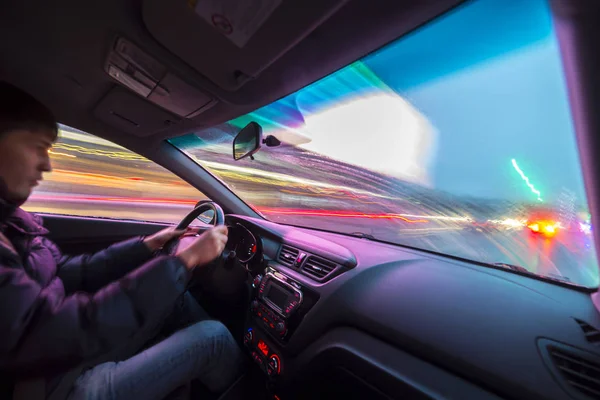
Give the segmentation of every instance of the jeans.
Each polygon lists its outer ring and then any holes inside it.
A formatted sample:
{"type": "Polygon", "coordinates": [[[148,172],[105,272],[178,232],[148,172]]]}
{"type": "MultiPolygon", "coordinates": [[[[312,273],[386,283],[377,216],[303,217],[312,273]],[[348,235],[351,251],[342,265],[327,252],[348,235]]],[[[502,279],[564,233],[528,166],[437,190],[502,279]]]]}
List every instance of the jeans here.
{"type": "Polygon", "coordinates": [[[187,292],[177,309],[165,324],[167,331],[185,326],[159,342],[152,345],[131,358],[121,362],[111,362],[100,364],[86,371],[77,379],[67,400],[84,400],[107,399],[111,400],[154,399],[163,399],[192,380],[198,379],[213,392],[220,392],[228,388],[240,374],[242,359],[241,351],[227,328],[218,321],[201,319],[208,316],[187,292]]]}

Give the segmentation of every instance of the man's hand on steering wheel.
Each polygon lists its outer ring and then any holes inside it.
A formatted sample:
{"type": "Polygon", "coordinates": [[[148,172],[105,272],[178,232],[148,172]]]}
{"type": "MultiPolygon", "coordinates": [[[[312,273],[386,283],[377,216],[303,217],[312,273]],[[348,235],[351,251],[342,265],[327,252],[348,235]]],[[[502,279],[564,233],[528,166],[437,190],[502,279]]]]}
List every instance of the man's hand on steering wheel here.
{"type": "Polygon", "coordinates": [[[198,229],[196,228],[189,227],[185,229],[178,229],[175,227],[168,227],[152,235],[146,237],[143,241],[150,251],[154,252],[159,250],[163,248],[167,242],[177,238],[184,234],[188,234],[197,233],[198,229]]]}
{"type": "Polygon", "coordinates": [[[218,267],[224,263],[222,254],[225,248],[227,241],[227,228],[225,225],[225,217],[222,208],[217,204],[208,200],[203,200],[198,202],[195,208],[183,218],[181,222],[174,228],[159,232],[159,234],[163,232],[162,238],[167,239],[166,242],[162,242],[162,250],[163,254],[174,255],[180,258],[187,268],[190,270],[196,267],[211,264],[218,267]],[[204,212],[208,210],[213,210],[213,216],[211,222],[215,227],[205,231],[202,235],[189,236],[187,233],[197,233],[197,229],[194,228],[188,229],[189,225],[204,212]],[[216,264],[211,262],[216,260],[216,264]]]}
{"type": "Polygon", "coordinates": [[[187,244],[182,241],[175,254],[180,258],[187,268],[191,270],[197,266],[202,266],[208,264],[221,255],[224,249],[228,239],[227,235],[228,231],[226,226],[220,225],[206,231],[198,237],[193,238],[191,242],[187,244]]]}

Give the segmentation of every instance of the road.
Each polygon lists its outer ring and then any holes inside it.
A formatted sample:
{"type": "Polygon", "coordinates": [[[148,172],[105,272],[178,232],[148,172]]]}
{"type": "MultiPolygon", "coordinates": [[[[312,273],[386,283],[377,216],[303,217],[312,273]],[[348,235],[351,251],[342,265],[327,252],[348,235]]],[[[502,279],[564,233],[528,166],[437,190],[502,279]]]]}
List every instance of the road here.
{"type": "MultiPolygon", "coordinates": [[[[269,219],[278,222],[347,233],[361,232],[382,240],[490,263],[501,262],[520,265],[537,274],[568,278],[572,282],[590,286],[598,284],[598,269],[591,236],[578,231],[560,231],[554,238],[533,235],[524,226],[478,229],[470,219],[463,217],[470,212],[450,197],[403,186],[386,178],[371,176],[369,172],[353,170],[347,166],[340,167],[330,160],[325,164],[316,159],[310,160],[310,168],[295,169],[290,165],[273,173],[267,163],[253,164],[251,169],[229,166],[215,154],[209,165],[238,193],[269,219]]],[[[165,169],[127,150],[98,138],[75,132],[62,132],[60,140],[52,150],[53,173],[48,174],[25,206],[27,210],[35,212],[177,223],[204,195],[165,169]]]]}

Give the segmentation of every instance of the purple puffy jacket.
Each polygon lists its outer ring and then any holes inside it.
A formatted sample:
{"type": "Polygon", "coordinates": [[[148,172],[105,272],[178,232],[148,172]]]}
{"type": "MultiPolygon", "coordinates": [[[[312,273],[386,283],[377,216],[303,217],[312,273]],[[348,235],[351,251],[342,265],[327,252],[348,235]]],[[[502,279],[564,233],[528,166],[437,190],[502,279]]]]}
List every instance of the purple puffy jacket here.
{"type": "Polygon", "coordinates": [[[48,378],[86,363],[94,364],[94,360],[118,358],[119,350],[126,347],[128,341],[134,341],[139,332],[155,331],[185,289],[188,281],[188,272],[178,258],[171,256],[152,257],[151,253],[139,238],[121,242],[93,255],[63,256],[56,245],[45,236],[49,232],[41,225],[41,218],[10,206],[0,199],[0,229],[9,239],[19,254],[17,255],[0,242],[0,383],[0,393],[19,379],[38,377],[48,378]]]}

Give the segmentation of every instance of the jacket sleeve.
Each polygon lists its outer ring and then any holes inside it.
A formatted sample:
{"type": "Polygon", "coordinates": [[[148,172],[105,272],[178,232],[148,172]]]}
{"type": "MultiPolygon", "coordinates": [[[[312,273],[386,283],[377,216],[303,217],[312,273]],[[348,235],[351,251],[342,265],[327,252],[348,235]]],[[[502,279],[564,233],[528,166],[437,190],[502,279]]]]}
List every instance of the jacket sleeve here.
{"type": "Polygon", "coordinates": [[[176,300],[185,290],[190,274],[178,258],[171,256],[160,256],[93,294],[79,293],[65,297],[60,279],[55,278],[47,287],[43,287],[28,277],[22,268],[0,265],[0,370],[15,376],[29,376],[57,369],[68,368],[117,348],[141,329],[153,329],[171,311],[176,300]]]}
{"type": "Polygon", "coordinates": [[[150,259],[153,254],[143,242],[141,238],[135,238],[112,245],[106,249],[93,254],[86,254],[74,256],[64,256],[52,242],[48,244],[57,263],[59,277],[63,282],[67,294],[82,291],[92,293],[120,278],[150,259]]]}

